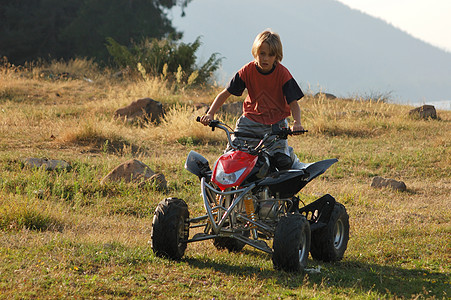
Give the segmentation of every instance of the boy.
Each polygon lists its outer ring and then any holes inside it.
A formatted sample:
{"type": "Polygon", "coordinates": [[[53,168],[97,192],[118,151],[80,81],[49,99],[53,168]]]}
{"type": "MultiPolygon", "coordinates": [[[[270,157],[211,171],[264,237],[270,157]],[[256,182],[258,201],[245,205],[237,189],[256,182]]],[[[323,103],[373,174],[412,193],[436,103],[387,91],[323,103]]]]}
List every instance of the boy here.
{"type": "MultiPolygon", "coordinates": [[[[206,125],[214,119],[214,115],[231,95],[241,96],[245,89],[249,90],[248,95],[243,104],[243,114],[237,121],[235,132],[262,136],[271,131],[272,126],[287,127],[288,123],[286,119],[291,114],[294,120],[291,130],[296,131],[304,130],[301,124],[301,112],[297,100],[301,99],[304,95],[299,86],[288,70],[280,63],[283,57],[282,43],[278,34],[266,29],[256,36],[252,48],[254,61],[247,64],[239,70],[231,81],[228,87],[218,94],[206,114],[200,118],[201,123],[206,125]]],[[[287,146],[287,140],[280,140],[269,149],[270,154],[274,157],[274,162],[279,169],[290,169],[297,158],[294,154],[292,148],[287,146]]],[[[242,143],[246,141],[248,145],[255,145],[259,138],[241,138],[238,133],[235,137],[234,143],[242,143]]]]}

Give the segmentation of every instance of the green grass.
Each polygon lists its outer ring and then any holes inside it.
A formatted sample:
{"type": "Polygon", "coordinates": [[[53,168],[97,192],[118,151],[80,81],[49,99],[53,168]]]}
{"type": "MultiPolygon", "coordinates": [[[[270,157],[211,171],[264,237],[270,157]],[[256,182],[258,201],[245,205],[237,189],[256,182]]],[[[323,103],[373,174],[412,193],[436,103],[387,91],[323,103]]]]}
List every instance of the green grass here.
{"type": "MultiPolygon", "coordinates": [[[[408,117],[410,107],[360,99],[342,99],[330,100],[308,96],[300,102],[303,112],[303,123],[310,133],[289,139],[301,161],[308,162],[335,157],[339,159],[325,174],[308,184],[300,193],[301,199],[307,204],[325,193],[330,193],[348,209],[351,227],[350,240],[343,260],[334,264],[309,260],[308,268],[322,268],[319,274],[302,273],[292,274],[274,270],[269,255],[247,246],[239,254],[216,250],[210,241],[189,244],[184,257],[178,262],[154,256],[149,243],[153,213],[158,202],[167,197],[180,197],[188,203],[191,216],[203,214],[198,179],[183,168],[187,152],[194,150],[204,155],[212,164],[225,148],[224,136],[193,121],[198,113],[190,105],[197,102],[210,103],[218,88],[173,92],[153,80],[136,82],[113,79],[98,73],[93,84],[80,79],[50,80],[38,76],[40,70],[22,71],[2,69],[0,83],[0,298],[95,298],[310,299],[390,299],[394,298],[447,299],[451,296],[451,216],[449,208],[451,189],[451,112],[439,111],[440,120],[413,120],[408,117]],[[165,191],[152,186],[122,183],[100,184],[101,179],[113,168],[131,158],[139,159],[156,171],[164,174],[169,185],[165,191]],[[147,95],[163,103],[168,113],[161,125],[135,126],[119,122],[112,117],[114,110],[147,95]],[[20,160],[27,157],[62,159],[70,163],[70,170],[49,171],[26,168],[20,160]],[[407,192],[370,188],[374,175],[405,181],[407,192]]],[[[219,116],[232,126],[237,117],[219,116]]],[[[58,69],[69,67],[59,64],[58,69]]]]}

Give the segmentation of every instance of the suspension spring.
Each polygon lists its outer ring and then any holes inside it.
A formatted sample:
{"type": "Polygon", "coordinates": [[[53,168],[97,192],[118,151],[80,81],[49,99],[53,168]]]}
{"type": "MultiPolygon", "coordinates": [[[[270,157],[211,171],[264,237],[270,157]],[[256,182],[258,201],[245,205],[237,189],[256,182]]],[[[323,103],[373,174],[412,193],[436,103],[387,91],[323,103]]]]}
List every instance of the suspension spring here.
{"type": "MultiPolygon", "coordinates": [[[[255,222],[256,220],[255,209],[252,196],[250,195],[248,195],[244,197],[244,204],[246,213],[249,218],[250,219],[255,222]]],[[[249,227],[254,228],[255,228],[255,224],[254,226],[253,224],[249,227]]]]}

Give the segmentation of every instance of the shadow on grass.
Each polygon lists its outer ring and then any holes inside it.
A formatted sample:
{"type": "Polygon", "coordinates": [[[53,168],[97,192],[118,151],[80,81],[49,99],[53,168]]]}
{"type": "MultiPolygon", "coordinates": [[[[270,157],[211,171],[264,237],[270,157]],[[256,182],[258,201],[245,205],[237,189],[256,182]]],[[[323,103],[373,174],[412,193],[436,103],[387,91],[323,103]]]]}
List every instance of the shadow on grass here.
{"type": "MultiPolygon", "coordinates": [[[[311,274],[307,272],[295,273],[289,273],[282,271],[263,269],[256,266],[231,265],[226,262],[222,262],[208,258],[199,259],[186,257],[183,261],[196,268],[203,269],[214,269],[228,275],[251,275],[263,280],[269,279],[284,288],[295,289],[304,286],[315,288],[321,287],[333,289],[335,293],[343,292],[364,295],[376,294],[381,296],[409,298],[417,296],[429,298],[448,298],[451,294],[450,274],[446,273],[431,272],[424,269],[405,269],[400,267],[386,266],[356,261],[347,261],[332,263],[309,261],[309,266],[321,266],[321,274],[311,274]]],[[[248,252],[252,255],[255,255],[263,260],[271,258],[266,254],[259,255],[254,252],[248,252]]]]}

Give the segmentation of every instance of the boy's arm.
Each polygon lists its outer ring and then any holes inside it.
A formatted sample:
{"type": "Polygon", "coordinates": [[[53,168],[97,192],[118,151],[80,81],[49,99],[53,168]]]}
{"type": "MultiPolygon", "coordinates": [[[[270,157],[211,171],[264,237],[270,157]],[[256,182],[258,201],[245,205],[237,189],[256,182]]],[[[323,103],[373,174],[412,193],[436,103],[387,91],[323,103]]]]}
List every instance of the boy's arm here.
{"type": "Polygon", "coordinates": [[[224,89],[223,91],[218,94],[207,112],[204,116],[202,116],[200,120],[202,124],[207,125],[212,120],[214,120],[214,115],[229,97],[230,97],[231,93],[226,90],[228,89],[224,89]]]}
{"type": "Polygon", "coordinates": [[[292,126],[291,130],[294,131],[299,131],[304,130],[303,126],[301,124],[301,111],[297,101],[296,99],[295,101],[293,101],[289,104],[292,116],[294,120],[293,126],[292,126]]]}

